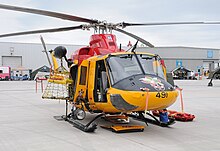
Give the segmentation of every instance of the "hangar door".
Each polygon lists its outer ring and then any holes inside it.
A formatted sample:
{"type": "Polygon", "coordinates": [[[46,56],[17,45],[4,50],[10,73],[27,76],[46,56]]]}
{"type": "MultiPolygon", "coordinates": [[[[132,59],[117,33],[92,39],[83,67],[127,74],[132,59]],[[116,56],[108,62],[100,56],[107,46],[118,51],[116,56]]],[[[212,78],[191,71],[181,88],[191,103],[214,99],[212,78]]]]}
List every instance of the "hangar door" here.
{"type": "Polygon", "coordinates": [[[15,69],[21,67],[22,67],[22,56],[2,56],[2,66],[9,66],[13,69],[15,69]]]}
{"type": "Polygon", "coordinates": [[[204,61],[203,64],[204,71],[213,70],[215,68],[211,66],[214,66],[214,61],[204,61]]]}

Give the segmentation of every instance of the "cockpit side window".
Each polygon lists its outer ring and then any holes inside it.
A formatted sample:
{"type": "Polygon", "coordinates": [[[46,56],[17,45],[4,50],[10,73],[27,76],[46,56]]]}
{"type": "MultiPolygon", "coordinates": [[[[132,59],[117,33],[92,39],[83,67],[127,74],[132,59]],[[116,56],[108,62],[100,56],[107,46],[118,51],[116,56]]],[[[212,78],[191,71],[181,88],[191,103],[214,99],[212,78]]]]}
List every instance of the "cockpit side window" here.
{"type": "Polygon", "coordinates": [[[104,60],[99,60],[101,61],[97,61],[96,65],[96,69],[95,84],[94,94],[95,102],[107,102],[106,91],[107,87],[108,89],[109,87],[108,79],[106,73],[106,68],[104,62],[104,60]]]}

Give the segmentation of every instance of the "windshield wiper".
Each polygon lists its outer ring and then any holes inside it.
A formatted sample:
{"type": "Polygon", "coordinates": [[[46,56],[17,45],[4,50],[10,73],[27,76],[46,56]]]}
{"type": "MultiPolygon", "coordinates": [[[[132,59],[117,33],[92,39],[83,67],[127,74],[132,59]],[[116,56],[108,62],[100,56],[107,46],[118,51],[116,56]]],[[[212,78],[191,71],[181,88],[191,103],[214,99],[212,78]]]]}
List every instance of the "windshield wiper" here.
{"type": "Polygon", "coordinates": [[[127,55],[120,56],[120,58],[125,58],[123,59],[132,58],[132,55],[129,54],[127,55]]]}
{"type": "Polygon", "coordinates": [[[132,52],[136,52],[133,50],[135,50],[139,41],[137,41],[133,47],[131,51],[132,52]]]}
{"type": "Polygon", "coordinates": [[[145,75],[145,72],[143,66],[142,66],[140,61],[135,51],[134,50],[136,49],[138,42],[139,41],[137,41],[131,51],[132,52],[133,52],[139,66],[143,74],[145,75]]]}
{"type": "Polygon", "coordinates": [[[151,57],[147,56],[149,57],[142,56],[141,59],[150,60],[154,59],[152,58],[154,57],[151,57]]]}

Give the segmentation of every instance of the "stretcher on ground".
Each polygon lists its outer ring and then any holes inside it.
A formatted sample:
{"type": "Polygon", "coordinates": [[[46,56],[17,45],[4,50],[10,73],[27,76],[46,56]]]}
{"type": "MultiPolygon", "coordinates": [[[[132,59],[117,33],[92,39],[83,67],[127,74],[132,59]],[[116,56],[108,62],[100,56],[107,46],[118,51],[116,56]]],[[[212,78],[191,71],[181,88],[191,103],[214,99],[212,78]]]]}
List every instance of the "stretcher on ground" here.
{"type": "MultiPolygon", "coordinates": [[[[189,121],[193,121],[193,120],[195,117],[195,115],[187,113],[179,112],[171,110],[167,110],[168,114],[168,117],[173,118],[177,121],[185,121],[183,122],[189,121]]],[[[156,111],[152,111],[152,112],[154,116],[158,116],[159,118],[159,112],[157,109],[156,111]]]]}

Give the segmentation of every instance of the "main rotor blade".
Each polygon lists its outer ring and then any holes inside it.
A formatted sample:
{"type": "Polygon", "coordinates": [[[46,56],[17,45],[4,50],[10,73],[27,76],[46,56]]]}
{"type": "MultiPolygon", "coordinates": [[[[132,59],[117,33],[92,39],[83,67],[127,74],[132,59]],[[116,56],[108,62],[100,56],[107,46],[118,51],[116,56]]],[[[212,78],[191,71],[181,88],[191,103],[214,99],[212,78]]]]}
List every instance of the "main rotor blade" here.
{"type": "Polygon", "coordinates": [[[127,35],[137,40],[150,47],[154,47],[154,45],[153,45],[149,42],[133,34],[118,28],[113,29],[115,30],[122,33],[127,35]]]}
{"type": "Polygon", "coordinates": [[[58,18],[66,20],[82,22],[92,23],[96,23],[99,21],[95,20],[89,19],[75,16],[66,14],[60,13],[49,11],[48,11],[37,9],[28,8],[22,7],[13,6],[0,4],[0,9],[4,9],[23,12],[29,13],[42,15],[52,17],[58,18]]]}
{"type": "Polygon", "coordinates": [[[68,31],[78,29],[82,29],[82,25],[78,25],[80,26],[65,27],[61,28],[48,29],[40,30],[36,30],[30,31],[20,32],[5,34],[0,35],[0,38],[5,37],[15,36],[22,35],[35,34],[40,33],[44,33],[57,32],[68,31]]]}
{"type": "Polygon", "coordinates": [[[128,26],[148,26],[163,25],[189,25],[198,24],[196,25],[205,24],[220,24],[220,22],[166,22],[150,23],[129,23],[123,22],[118,24],[120,25],[118,26],[122,26],[122,28],[124,28],[128,26]]]}

